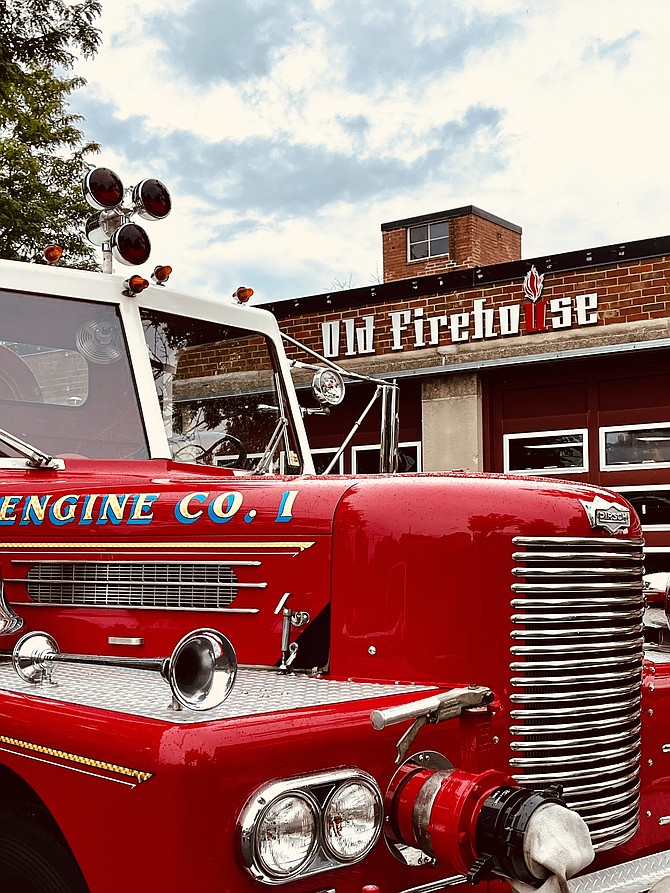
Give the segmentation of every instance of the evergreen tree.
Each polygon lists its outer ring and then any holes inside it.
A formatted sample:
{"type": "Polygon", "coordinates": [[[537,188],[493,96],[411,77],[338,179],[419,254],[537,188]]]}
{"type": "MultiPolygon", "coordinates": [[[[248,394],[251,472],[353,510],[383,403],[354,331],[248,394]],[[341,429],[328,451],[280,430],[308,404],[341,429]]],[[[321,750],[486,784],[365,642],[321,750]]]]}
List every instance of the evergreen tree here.
{"type": "Polygon", "coordinates": [[[79,54],[88,58],[96,53],[100,37],[93,23],[101,9],[100,0],[84,0],[75,4],[62,0],[0,0],[0,258],[30,260],[50,244],[60,244],[64,250],[64,262],[70,267],[95,268],[94,250],[84,238],[83,224],[90,211],[81,194],[81,181],[89,167],[85,157],[99,149],[97,144],[84,141],[78,126],[81,117],[68,112],[67,96],[85,83],[82,78],[65,76],[79,54]]]}

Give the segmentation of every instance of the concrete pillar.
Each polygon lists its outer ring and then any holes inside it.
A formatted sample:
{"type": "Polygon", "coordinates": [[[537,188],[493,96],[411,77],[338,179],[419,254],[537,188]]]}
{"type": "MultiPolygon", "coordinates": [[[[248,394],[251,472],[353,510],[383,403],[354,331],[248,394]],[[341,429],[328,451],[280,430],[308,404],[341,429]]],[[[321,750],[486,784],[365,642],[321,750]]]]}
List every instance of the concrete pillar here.
{"type": "Polygon", "coordinates": [[[463,372],[426,378],[422,382],[422,417],[423,471],[445,471],[457,469],[476,472],[483,470],[482,429],[482,410],[480,382],[476,372],[463,372]]]}

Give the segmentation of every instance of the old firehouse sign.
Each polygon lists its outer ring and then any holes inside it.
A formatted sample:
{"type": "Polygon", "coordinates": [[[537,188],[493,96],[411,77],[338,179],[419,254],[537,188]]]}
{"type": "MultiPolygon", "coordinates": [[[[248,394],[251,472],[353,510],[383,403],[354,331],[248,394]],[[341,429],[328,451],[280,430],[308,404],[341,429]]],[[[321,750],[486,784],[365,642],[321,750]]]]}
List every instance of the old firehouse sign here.
{"type": "Polygon", "coordinates": [[[450,343],[460,343],[567,329],[576,324],[580,327],[594,325],[598,322],[597,293],[556,297],[546,301],[540,300],[544,278],[533,265],[523,280],[523,292],[528,304],[514,303],[495,307],[489,306],[486,297],[474,300],[470,309],[446,314],[426,314],[424,308],[419,307],[389,312],[383,319],[373,314],[321,323],[323,352],[326,357],[353,356],[377,353],[376,341],[381,341],[393,351],[441,346],[450,343]]]}

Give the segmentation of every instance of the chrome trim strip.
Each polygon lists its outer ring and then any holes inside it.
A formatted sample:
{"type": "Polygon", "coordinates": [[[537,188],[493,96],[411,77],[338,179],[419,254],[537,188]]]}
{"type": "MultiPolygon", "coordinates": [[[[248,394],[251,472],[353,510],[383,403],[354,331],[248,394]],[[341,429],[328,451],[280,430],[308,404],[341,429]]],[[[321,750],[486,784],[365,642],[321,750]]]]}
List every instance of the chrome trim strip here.
{"type": "MultiPolygon", "coordinates": [[[[579,737],[578,739],[570,738],[535,741],[527,740],[520,742],[510,742],[511,751],[520,751],[531,754],[538,751],[549,753],[554,750],[566,751],[565,759],[569,759],[574,755],[566,752],[577,749],[584,745],[588,747],[598,745],[607,745],[627,741],[631,739],[637,740],[642,726],[638,724],[637,726],[615,734],[579,737]]],[[[584,723],[577,723],[574,728],[577,733],[585,729],[584,723]]],[[[588,761],[584,753],[579,753],[580,761],[588,761]]],[[[546,732],[547,727],[537,729],[538,734],[546,732]]],[[[535,727],[530,727],[529,732],[536,733],[535,727]]],[[[603,753],[595,755],[599,758],[603,753]]],[[[559,760],[564,758],[560,755],[559,760]]]]}
{"type": "MultiPolygon", "coordinates": [[[[583,698],[577,697],[578,706],[572,707],[564,707],[552,709],[536,709],[528,708],[521,710],[510,710],[510,718],[515,719],[532,719],[534,724],[530,727],[526,726],[510,727],[516,730],[524,729],[529,730],[533,728],[546,727],[554,729],[567,728],[573,728],[573,723],[558,724],[547,726],[534,725],[537,720],[550,720],[554,718],[565,718],[566,714],[573,716],[591,716],[594,711],[593,705],[583,703],[583,698]]],[[[598,715],[609,714],[619,715],[624,708],[635,708],[638,700],[634,698],[628,701],[622,701],[614,705],[597,705],[598,715]]]]}
{"type": "MultiPolygon", "coordinates": [[[[624,619],[633,620],[640,619],[645,612],[642,606],[633,611],[592,611],[581,613],[535,613],[512,615],[511,620],[515,623],[529,624],[562,622],[566,623],[589,622],[595,622],[605,619],[613,619],[617,620],[624,619]]],[[[605,628],[595,629],[588,628],[591,634],[595,633],[604,634],[613,629],[609,626],[605,628]]],[[[554,635],[554,630],[538,629],[534,634],[541,635],[554,635]]],[[[621,628],[621,632],[629,632],[629,628],[621,628]]],[[[520,634],[518,630],[512,634],[520,634]]]]}
{"type": "Polygon", "coordinates": [[[82,607],[93,610],[120,610],[118,609],[137,611],[155,610],[175,612],[195,612],[239,614],[260,614],[260,608],[242,608],[220,607],[214,608],[159,606],[145,606],[114,604],[105,605],[56,603],[40,603],[20,601],[12,601],[8,604],[24,609],[41,609],[59,607],[77,608],[82,607]]]}
{"type": "MultiPolygon", "coordinates": [[[[56,563],[63,565],[80,565],[82,560],[62,558],[55,562],[49,559],[12,558],[9,563],[19,565],[47,565],[56,563]]],[[[229,560],[224,561],[202,560],[187,563],[202,566],[230,566],[257,567],[263,564],[258,560],[229,560]]],[[[142,563],[142,559],[135,560],[129,559],[114,560],[114,566],[134,565],[138,563],[142,563]]],[[[181,566],[184,561],[163,560],[151,563],[168,566],[181,566]]],[[[105,566],[109,565],[109,561],[95,559],[86,561],[86,566],[97,565],[105,566]]]]}
{"type": "MultiPolygon", "coordinates": [[[[535,662],[531,665],[520,662],[514,662],[509,665],[512,670],[522,672],[529,669],[536,670],[554,670],[558,671],[578,669],[596,669],[602,666],[614,666],[619,667],[624,666],[627,670],[632,666],[642,667],[643,659],[641,654],[635,653],[619,660],[615,657],[598,660],[567,660],[562,663],[558,661],[549,661],[535,662]]],[[[581,680],[582,683],[604,678],[621,678],[615,674],[605,675],[601,674],[587,677],[580,675],[575,676],[559,675],[546,677],[547,681],[557,682],[566,681],[576,682],[581,680]]],[[[525,678],[522,684],[536,684],[540,677],[530,676],[525,678]]],[[[574,648],[566,653],[574,653],[574,648]]],[[[641,639],[635,644],[641,644],[641,639]]],[[[532,653],[531,650],[524,653],[532,653]]]]}
{"type": "MultiPolygon", "coordinates": [[[[620,727],[622,723],[622,715],[624,723],[630,721],[630,714],[623,710],[611,707],[607,710],[598,708],[598,714],[605,713],[615,713],[607,719],[590,719],[586,721],[562,723],[543,723],[535,722],[531,725],[510,726],[510,732],[515,735],[522,736],[528,735],[530,736],[569,730],[586,731],[609,727],[613,725],[620,727]]],[[[541,719],[541,715],[528,710],[528,718],[541,719]]],[[[580,715],[591,716],[594,711],[582,709],[580,715]]],[[[579,716],[580,712],[573,710],[572,715],[579,716]]],[[[580,741],[585,740],[580,737],[580,741]]]]}
{"type": "Polygon", "coordinates": [[[537,703],[541,705],[547,701],[560,701],[568,705],[574,700],[580,703],[587,701],[600,701],[605,698],[614,695],[635,693],[639,695],[639,681],[635,682],[630,686],[619,689],[600,689],[591,691],[583,688],[584,682],[583,676],[580,682],[582,690],[540,692],[529,694],[512,693],[509,698],[513,703],[526,704],[532,704],[537,703]]]}
{"type": "MultiPolygon", "coordinates": [[[[639,755],[639,745],[633,748],[629,747],[620,747],[591,754],[583,754],[579,756],[579,763],[587,766],[602,766],[604,760],[615,759],[630,754],[639,755]]],[[[513,758],[509,759],[510,766],[517,768],[531,768],[547,766],[547,757],[529,757],[527,758],[513,758]]],[[[574,763],[576,759],[575,754],[552,755],[550,764],[555,765],[569,763],[574,763]]]]}
{"type": "MultiPolygon", "coordinates": [[[[582,577],[623,576],[630,575],[634,570],[627,567],[615,568],[608,568],[604,571],[596,568],[580,567],[581,566],[571,567],[572,566],[560,567],[534,567],[512,568],[512,575],[519,577],[572,576],[577,578],[582,577]]],[[[527,562],[531,561],[530,556],[526,556],[523,560],[527,562]]],[[[591,560],[592,556],[586,556],[591,560]]]]}
{"type": "MultiPolygon", "coordinates": [[[[633,657],[637,658],[637,652],[642,646],[644,640],[641,636],[632,640],[624,638],[621,634],[621,629],[614,628],[612,640],[608,641],[602,634],[603,630],[597,630],[598,637],[597,641],[580,641],[578,645],[573,644],[559,645],[516,645],[509,650],[514,655],[522,655],[553,656],[563,654],[574,654],[577,649],[583,653],[590,652],[601,653],[606,648],[629,652],[633,650],[633,657]],[[621,637],[617,641],[616,634],[621,637]]],[[[579,639],[579,632],[567,629],[564,633],[565,638],[579,639]]],[[[590,666],[592,662],[591,658],[580,665],[590,666]]],[[[588,630],[581,634],[588,638],[588,630]]],[[[569,666],[575,666],[575,662],[570,662],[569,666]]]]}
{"type": "Polygon", "coordinates": [[[538,593],[551,592],[574,592],[587,594],[596,590],[601,591],[643,591],[643,583],[615,582],[604,582],[554,583],[556,584],[538,582],[525,584],[519,583],[512,584],[512,590],[517,593],[524,592],[538,593]]]}
{"type": "MultiPolygon", "coordinates": [[[[570,771],[533,772],[532,774],[512,774],[513,779],[520,784],[551,784],[557,781],[563,782],[566,788],[570,787],[572,779],[603,779],[603,783],[609,789],[617,783],[616,779],[609,778],[613,773],[623,770],[630,770],[637,767],[639,753],[633,752],[628,759],[611,765],[604,765],[582,769],[574,768],[570,771]]],[[[547,767],[553,769],[552,764],[547,767]]]]}
{"type": "MultiPolygon", "coordinates": [[[[598,802],[605,805],[612,804],[620,805],[622,801],[633,798],[635,800],[639,798],[640,788],[640,784],[636,783],[627,793],[623,793],[618,785],[615,793],[610,796],[604,797],[598,802]]],[[[593,804],[588,800],[581,801],[574,798],[575,789],[571,789],[571,806],[575,809],[584,807],[588,809],[593,809],[593,804]]]]}
{"type": "Polygon", "coordinates": [[[583,546],[611,548],[614,544],[623,552],[641,549],[644,545],[644,538],[616,539],[604,537],[532,537],[516,536],[511,540],[515,545],[542,546],[546,545],[550,546],[557,545],[562,547],[583,546]]]}
{"type": "Polygon", "coordinates": [[[179,549],[192,553],[199,549],[212,549],[218,552],[225,550],[246,552],[253,549],[263,553],[269,550],[283,550],[304,551],[315,545],[317,541],[274,541],[264,542],[196,541],[132,542],[113,541],[95,542],[88,541],[52,542],[3,541],[2,546],[3,550],[14,549],[31,551],[36,549],[53,550],[120,550],[134,550],[144,555],[165,549],[173,552],[179,549]]]}
{"type": "Polygon", "coordinates": [[[530,599],[531,598],[515,599],[510,600],[513,608],[538,608],[542,609],[555,606],[559,608],[570,607],[574,608],[589,607],[601,608],[599,607],[625,605],[629,602],[635,604],[638,600],[637,595],[634,599],[626,600],[619,597],[614,598],[604,594],[602,597],[595,596],[591,598],[584,598],[580,599],[574,598],[530,599]]]}
{"type": "Polygon", "coordinates": [[[642,560],[645,553],[641,550],[635,552],[631,551],[624,554],[612,551],[602,551],[562,552],[558,551],[554,552],[541,551],[535,552],[529,550],[525,552],[514,552],[511,558],[515,561],[520,561],[539,560],[543,561],[552,560],[558,560],[567,562],[572,561],[580,561],[593,560],[600,561],[613,559],[614,560],[623,560],[634,558],[642,560]]]}
{"type": "MultiPolygon", "coordinates": [[[[602,776],[607,774],[607,769],[604,769],[603,773],[599,773],[598,780],[591,783],[592,784],[569,785],[570,789],[571,797],[589,793],[602,792],[603,786],[602,776]]],[[[625,775],[619,775],[607,789],[619,790],[628,787],[630,782],[634,784],[633,791],[639,791],[640,785],[636,771],[632,771],[625,775]]]]}

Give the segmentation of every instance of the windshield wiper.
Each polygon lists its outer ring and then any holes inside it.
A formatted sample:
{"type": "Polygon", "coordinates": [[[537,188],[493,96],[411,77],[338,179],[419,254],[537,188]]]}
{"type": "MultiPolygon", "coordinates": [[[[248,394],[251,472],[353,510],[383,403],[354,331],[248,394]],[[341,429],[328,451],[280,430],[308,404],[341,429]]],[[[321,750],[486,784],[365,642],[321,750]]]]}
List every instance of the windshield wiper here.
{"type": "Polygon", "coordinates": [[[51,469],[62,467],[58,460],[34,446],[24,441],[1,428],[0,429],[0,441],[21,455],[26,458],[28,467],[51,469]]]}

